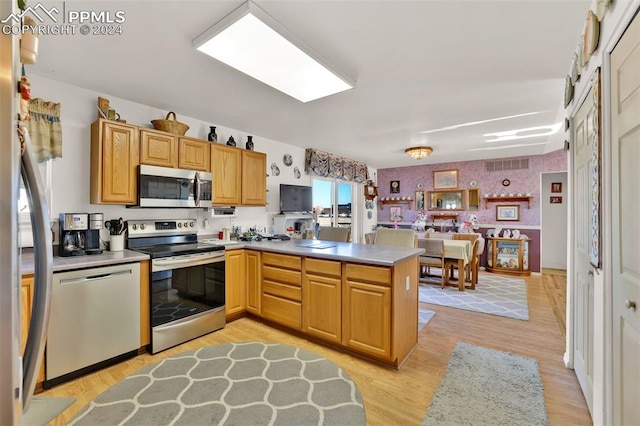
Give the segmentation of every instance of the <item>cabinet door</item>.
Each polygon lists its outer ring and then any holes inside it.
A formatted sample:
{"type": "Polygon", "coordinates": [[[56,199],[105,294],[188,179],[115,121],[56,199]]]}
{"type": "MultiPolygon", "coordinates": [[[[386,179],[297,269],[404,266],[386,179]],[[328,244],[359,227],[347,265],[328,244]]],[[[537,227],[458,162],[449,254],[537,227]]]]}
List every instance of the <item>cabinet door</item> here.
{"type": "Polygon", "coordinates": [[[178,145],[178,167],[181,168],[209,172],[211,159],[210,148],[211,143],[210,142],[192,138],[180,137],[178,145]]]}
{"type": "Polygon", "coordinates": [[[247,250],[246,255],[246,310],[251,313],[258,315],[261,315],[261,296],[262,292],[261,285],[261,253],[257,251],[247,250]]]}
{"type": "Polygon", "coordinates": [[[155,131],[147,129],[140,129],[140,163],[142,164],[174,168],[178,167],[178,143],[176,137],[170,134],[163,132],[155,131]]]}
{"type": "Polygon", "coordinates": [[[316,336],[328,341],[341,344],[341,282],[340,278],[329,277],[307,274],[304,279],[303,284],[303,307],[304,317],[303,322],[305,331],[310,335],[316,336]]]}
{"type": "MultiPolygon", "coordinates": [[[[21,353],[23,353],[26,345],[32,310],[34,286],[34,276],[29,276],[27,277],[22,277],[21,284],[21,353]]],[[[40,367],[36,383],[41,383],[45,380],[44,369],[44,358],[40,367]]]]}
{"type": "Polygon", "coordinates": [[[343,323],[343,345],[362,353],[387,360],[391,360],[391,287],[376,285],[348,280],[344,280],[342,317],[343,323]]]}
{"type": "Polygon", "coordinates": [[[266,154],[253,151],[242,150],[242,188],[241,192],[242,196],[241,201],[241,205],[266,205],[266,154]]]}
{"type": "Polygon", "coordinates": [[[139,163],[139,148],[136,127],[120,123],[99,119],[92,126],[91,159],[91,171],[90,194],[91,203],[106,204],[137,204],[137,167],[139,163]]]}
{"type": "Polygon", "coordinates": [[[241,178],[242,150],[237,148],[216,144],[211,144],[211,151],[212,193],[212,204],[217,205],[239,205],[241,201],[241,178]]]}
{"type": "Polygon", "coordinates": [[[227,316],[243,312],[246,306],[245,297],[245,287],[244,283],[245,271],[245,257],[244,250],[232,250],[226,252],[225,259],[225,308],[227,316]]]}
{"type": "Polygon", "coordinates": [[[151,326],[150,323],[150,260],[144,260],[140,262],[140,346],[144,347],[150,343],[151,326]]]}

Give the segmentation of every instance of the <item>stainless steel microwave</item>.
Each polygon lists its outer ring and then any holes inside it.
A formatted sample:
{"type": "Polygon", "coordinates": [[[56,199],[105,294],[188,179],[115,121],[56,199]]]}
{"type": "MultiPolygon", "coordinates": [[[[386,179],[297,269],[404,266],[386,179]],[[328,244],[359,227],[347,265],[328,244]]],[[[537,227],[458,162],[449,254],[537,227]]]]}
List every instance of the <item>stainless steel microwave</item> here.
{"type": "Polygon", "coordinates": [[[138,179],[138,207],[190,208],[210,208],[212,204],[212,177],[211,173],[192,170],[171,168],[145,165],[140,165],[138,179]]]}

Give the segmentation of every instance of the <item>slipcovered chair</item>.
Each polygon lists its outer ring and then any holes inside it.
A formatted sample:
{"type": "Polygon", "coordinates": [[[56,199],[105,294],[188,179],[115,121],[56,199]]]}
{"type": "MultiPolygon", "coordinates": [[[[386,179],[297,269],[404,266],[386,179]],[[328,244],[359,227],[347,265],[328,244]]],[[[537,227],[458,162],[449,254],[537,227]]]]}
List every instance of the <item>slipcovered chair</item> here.
{"type": "Polygon", "coordinates": [[[372,232],[364,234],[365,243],[368,244],[374,244],[375,240],[375,236],[376,234],[375,232],[372,232]]]}
{"type": "Polygon", "coordinates": [[[374,244],[377,245],[401,246],[408,247],[418,247],[418,238],[415,232],[410,229],[399,229],[381,228],[376,231],[375,240],[374,244]]]}
{"type": "MultiPolygon", "coordinates": [[[[465,287],[473,290],[476,288],[478,273],[477,275],[478,268],[478,252],[480,244],[480,239],[476,237],[472,244],[472,248],[470,260],[465,267],[465,271],[458,271],[458,280],[469,281],[471,286],[465,287]]],[[[445,260],[445,268],[447,272],[451,271],[451,277],[453,277],[453,270],[458,268],[458,261],[453,259],[445,260]]]]}
{"type": "Polygon", "coordinates": [[[317,239],[320,240],[342,242],[349,242],[351,238],[350,237],[350,228],[330,227],[326,227],[320,226],[318,231],[318,235],[317,239]]]}
{"type": "Polygon", "coordinates": [[[425,253],[419,257],[419,271],[421,277],[423,268],[425,268],[427,272],[430,272],[430,266],[441,268],[441,286],[443,289],[447,281],[447,277],[445,265],[444,248],[444,241],[441,239],[424,239],[419,242],[419,246],[425,249],[425,253]]]}

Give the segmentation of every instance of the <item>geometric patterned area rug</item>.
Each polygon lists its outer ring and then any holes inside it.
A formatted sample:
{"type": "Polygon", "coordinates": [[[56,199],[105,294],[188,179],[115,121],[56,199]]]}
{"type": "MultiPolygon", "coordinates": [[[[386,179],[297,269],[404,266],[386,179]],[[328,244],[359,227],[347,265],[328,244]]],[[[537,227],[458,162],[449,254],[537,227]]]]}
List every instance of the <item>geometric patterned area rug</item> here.
{"type": "Polygon", "coordinates": [[[507,425],[514,426],[549,425],[544,397],[543,387],[536,360],[506,352],[498,351],[461,342],[458,342],[451,356],[444,376],[428,408],[422,426],[493,425],[507,425]]]}
{"type": "Polygon", "coordinates": [[[71,421],[71,425],[231,425],[259,424],[264,425],[319,424],[336,425],[341,424],[362,425],[366,423],[363,401],[357,386],[345,372],[330,361],[314,353],[286,345],[255,342],[214,345],[175,355],[139,370],[105,391],[80,411],[71,421]]]}
{"type": "Polygon", "coordinates": [[[435,316],[435,312],[420,307],[419,309],[418,316],[418,330],[420,330],[435,316]]]}
{"type": "Polygon", "coordinates": [[[443,290],[439,285],[419,285],[419,301],[439,305],[523,320],[529,320],[525,281],[522,279],[490,274],[482,274],[479,279],[475,290],[466,289],[461,293],[457,287],[446,286],[443,290]]]}

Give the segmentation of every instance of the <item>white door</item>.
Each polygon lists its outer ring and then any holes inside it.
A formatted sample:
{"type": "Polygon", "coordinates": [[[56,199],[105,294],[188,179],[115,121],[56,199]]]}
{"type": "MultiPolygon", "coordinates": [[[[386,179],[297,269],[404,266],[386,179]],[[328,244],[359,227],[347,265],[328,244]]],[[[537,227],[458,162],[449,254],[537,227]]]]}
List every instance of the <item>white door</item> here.
{"type": "Polygon", "coordinates": [[[613,387],[614,425],[631,425],[640,423],[640,311],[640,261],[640,54],[640,14],[631,23],[611,54],[611,69],[612,195],[612,225],[613,343],[613,387]]]}
{"type": "Polygon", "coordinates": [[[596,111],[593,100],[594,90],[593,85],[573,119],[574,198],[574,229],[576,253],[575,252],[574,285],[574,369],[590,411],[592,410],[593,394],[593,335],[594,313],[594,285],[593,268],[590,263],[591,204],[592,200],[591,184],[592,180],[592,147],[589,142],[593,137],[593,115],[596,111]]]}

